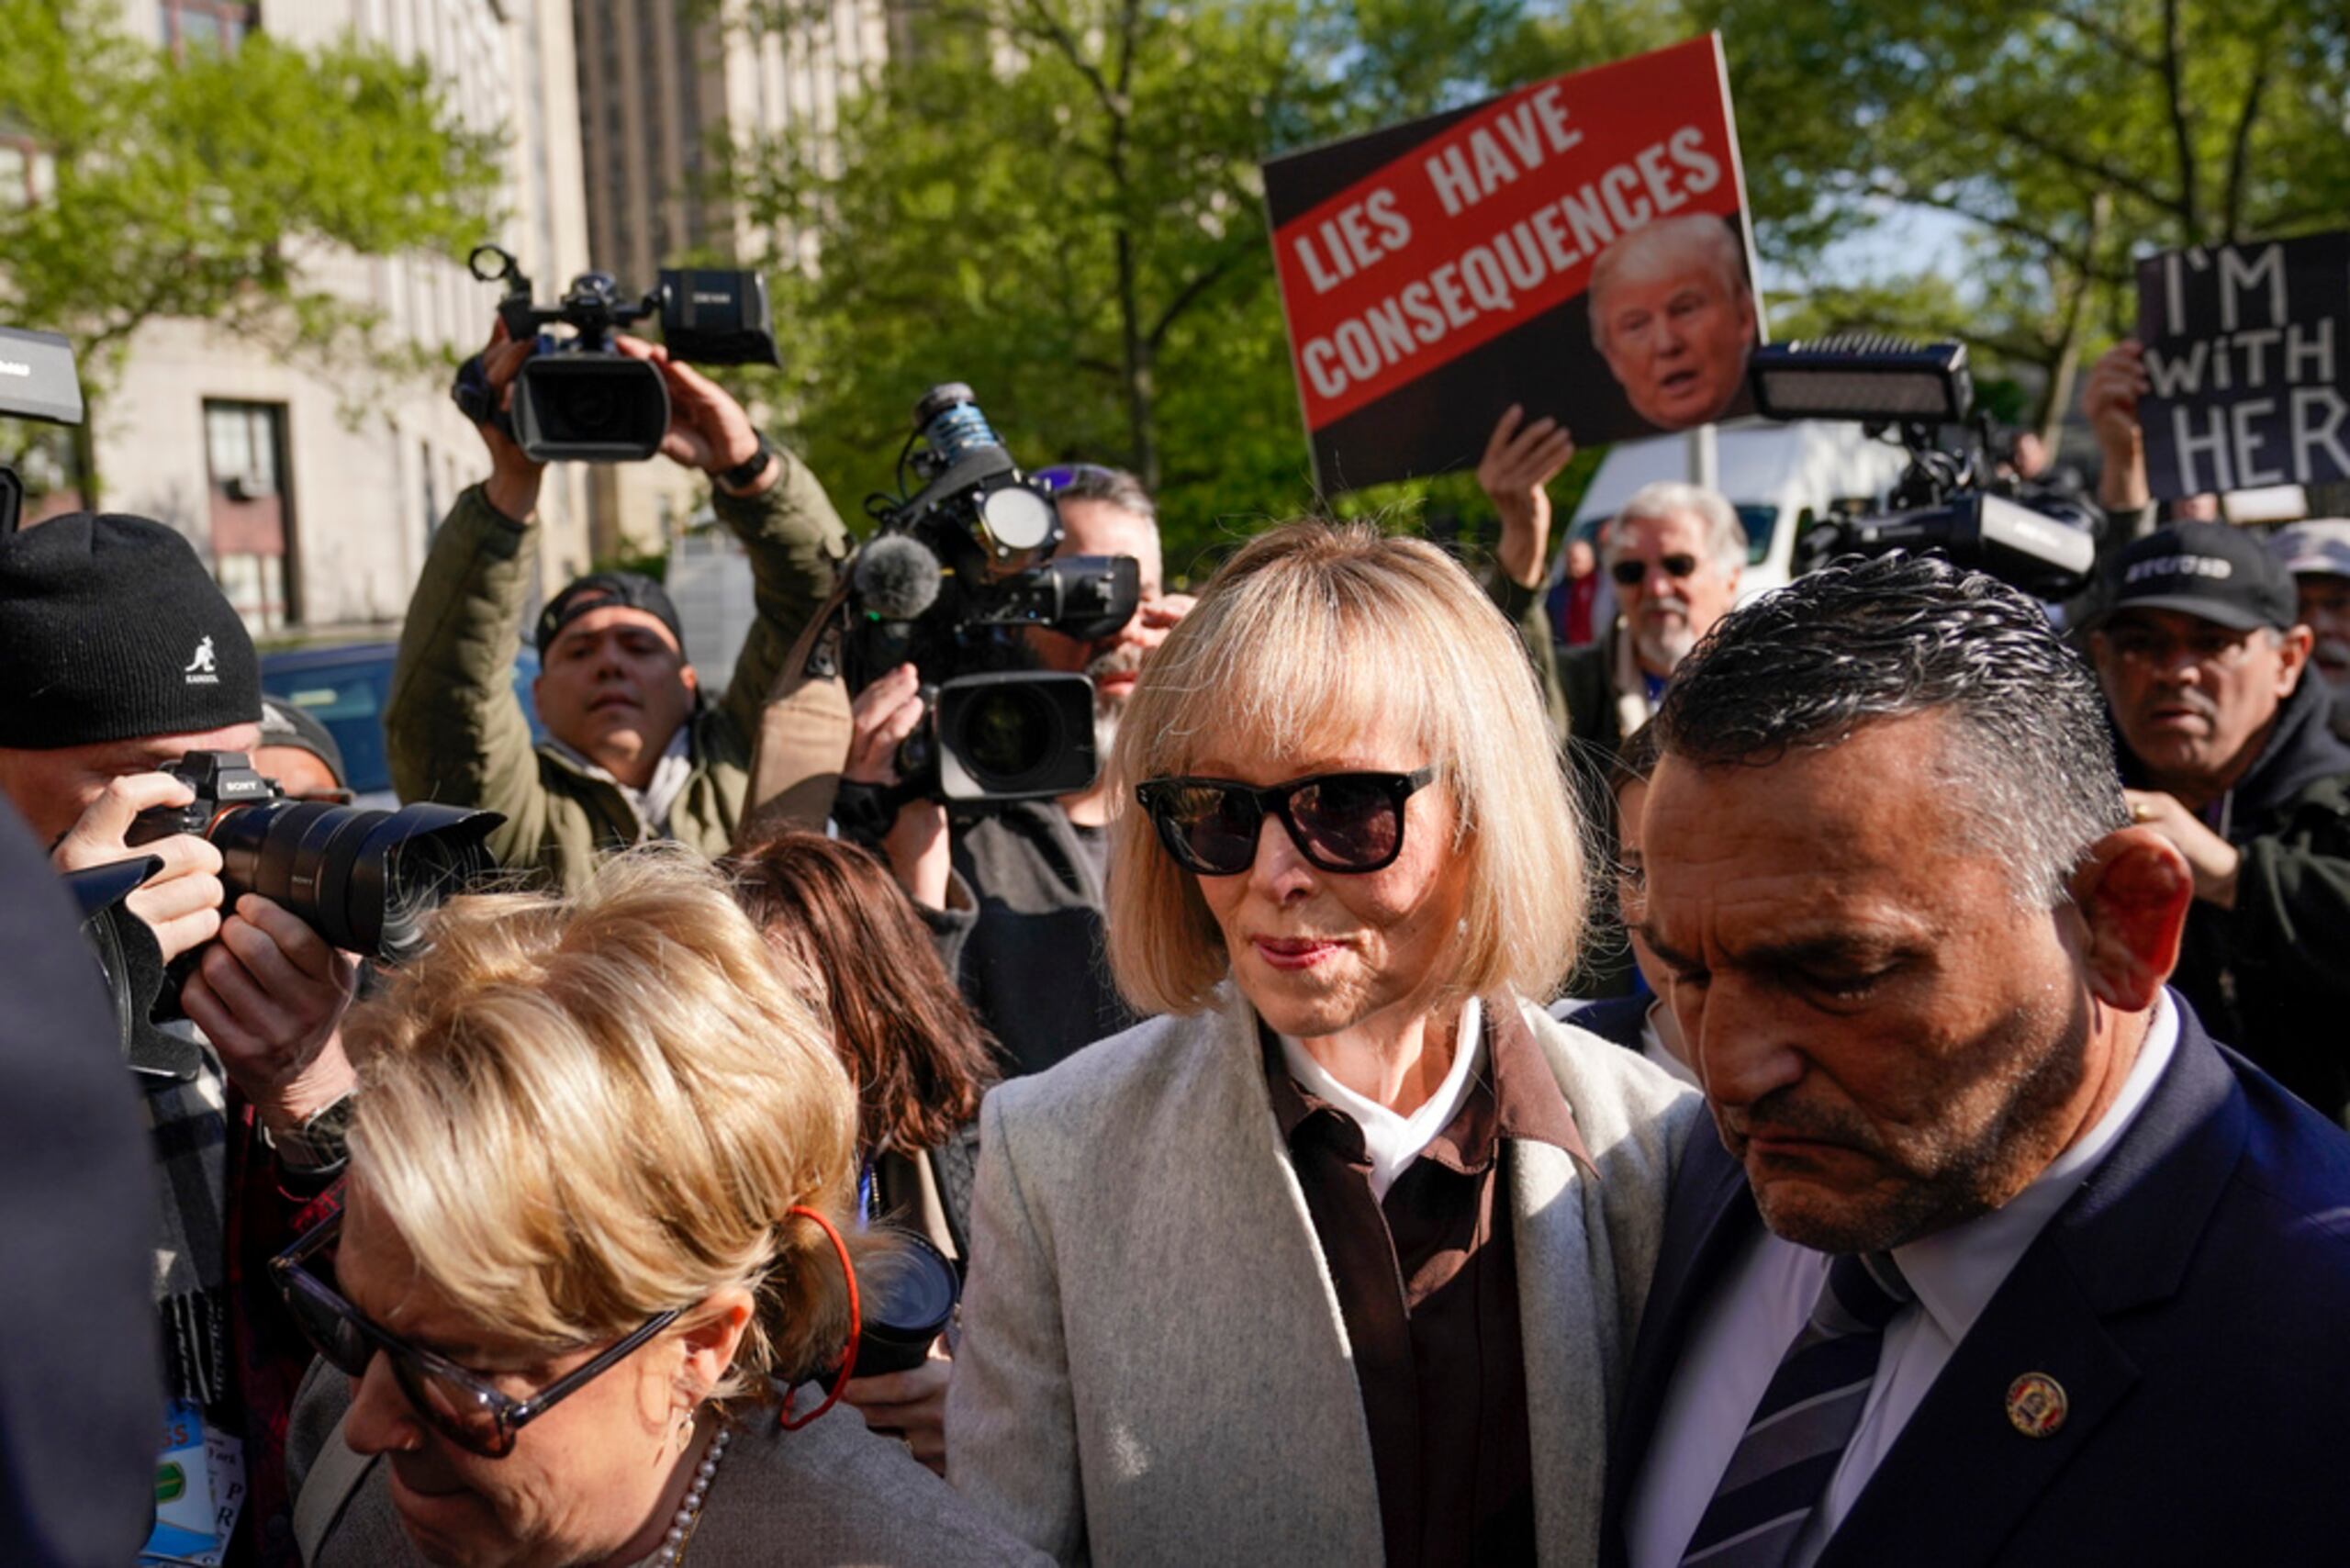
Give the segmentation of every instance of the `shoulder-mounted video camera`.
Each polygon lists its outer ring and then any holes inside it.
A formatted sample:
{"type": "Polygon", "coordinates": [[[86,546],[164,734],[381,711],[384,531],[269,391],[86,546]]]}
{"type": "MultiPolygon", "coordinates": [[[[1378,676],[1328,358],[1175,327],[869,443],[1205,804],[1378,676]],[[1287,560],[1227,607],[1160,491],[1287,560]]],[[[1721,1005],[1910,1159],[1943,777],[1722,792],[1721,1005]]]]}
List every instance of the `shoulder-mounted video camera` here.
{"type": "Polygon", "coordinates": [[[1973,383],[1964,343],[1919,344],[1876,335],[1849,334],[1757,348],[1748,361],[1757,411],[1774,420],[1830,420],[1860,422],[1872,437],[1897,439],[1911,456],[1885,515],[1826,520],[1804,537],[1795,569],[1807,572],[1839,554],[1938,551],[1959,566],[1980,570],[2044,601],[2069,597],[2087,585],[2095,566],[2095,518],[2081,508],[2053,498],[2034,497],[2031,506],[2010,498],[1994,477],[1987,431],[1974,416],[1973,383]],[[1955,445],[1944,445],[1946,430],[1958,431],[1955,445]]]}
{"type": "Polygon", "coordinates": [[[498,311],[510,339],[538,344],[515,378],[510,413],[497,407],[480,354],[461,366],[451,394],[469,420],[504,431],[533,461],[634,462],[655,456],[668,428],[670,408],[666,386],[656,364],[623,354],[613,343],[615,333],[655,315],[671,358],[703,364],[779,364],[765,280],[755,272],[663,268],[652,291],[631,300],[610,274],[594,271],[579,275],[555,305],[540,306],[514,255],[492,244],[473,251],[467,263],[476,279],[509,286],[498,311]],[[547,329],[567,327],[571,335],[560,338],[547,329]]]}
{"type": "Polygon", "coordinates": [[[1128,623],[1139,603],[1139,565],[1130,555],[1048,558],[1062,534],[1058,507],[1047,487],[1020,469],[964,384],[931,387],[915,407],[912,430],[897,463],[900,495],[867,503],[879,530],[852,561],[843,624],[835,640],[840,673],[853,694],[903,663],[917,666],[927,707],[926,723],[901,746],[897,766],[905,789],[951,801],[980,801],[1048,798],[1084,790],[1097,773],[1093,683],[1083,675],[1035,671],[1017,642],[1017,628],[1039,626],[1086,642],[1110,636],[1128,623]]]}

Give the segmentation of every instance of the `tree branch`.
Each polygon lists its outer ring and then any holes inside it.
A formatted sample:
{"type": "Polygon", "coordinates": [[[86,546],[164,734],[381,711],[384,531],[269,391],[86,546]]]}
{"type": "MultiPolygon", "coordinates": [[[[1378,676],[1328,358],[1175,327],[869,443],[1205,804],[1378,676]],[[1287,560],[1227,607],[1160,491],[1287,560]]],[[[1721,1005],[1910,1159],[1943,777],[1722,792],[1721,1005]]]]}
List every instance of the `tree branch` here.
{"type": "Polygon", "coordinates": [[[2088,179],[2127,193],[2160,211],[2181,214],[2180,199],[2162,192],[2144,180],[2087,156],[2043,136],[2019,120],[2000,120],[1992,128],[2036,152],[2088,179]]]}
{"type": "Polygon", "coordinates": [[[2281,17],[2272,7],[2266,26],[2262,28],[2254,50],[2254,71],[2232,135],[2224,203],[2224,229],[2222,239],[2232,243],[2241,237],[2244,196],[2250,140],[2259,116],[2268,80],[2275,38],[2281,17]]]}
{"type": "Polygon", "coordinates": [[[2164,0],[2164,40],[2163,73],[2179,175],[2178,213],[2183,221],[2182,243],[2194,244],[2201,238],[2199,218],[2199,197],[2198,171],[2183,81],[2183,67],[2180,56],[2179,0],[2164,0]]]}
{"type": "Polygon", "coordinates": [[[1229,248],[1214,262],[1186,283],[1170,300],[1147,332],[1146,340],[1154,355],[1162,345],[1166,336],[1181,314],[1248,257],[1258,252],[1257,236],[1251,236],[1248,246],[1229,248]]]}

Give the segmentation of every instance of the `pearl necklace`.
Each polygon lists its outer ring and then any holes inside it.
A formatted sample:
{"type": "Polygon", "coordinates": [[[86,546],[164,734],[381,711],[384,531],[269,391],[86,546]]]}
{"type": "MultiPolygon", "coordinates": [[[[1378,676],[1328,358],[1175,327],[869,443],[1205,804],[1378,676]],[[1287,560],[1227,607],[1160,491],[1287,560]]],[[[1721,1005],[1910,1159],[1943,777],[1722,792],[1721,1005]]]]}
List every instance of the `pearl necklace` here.
{"type": "Polygon", "coordinates": [[[687,1495],[676,1514],[660,1547],[651,1561],[655,1568],[671,1568],[682,1559],[705,1503],[707,1494],[732,1437],[731,1429],[722,1426],[713,1436],[708,1455],[699,1462],[687,1495]]]}

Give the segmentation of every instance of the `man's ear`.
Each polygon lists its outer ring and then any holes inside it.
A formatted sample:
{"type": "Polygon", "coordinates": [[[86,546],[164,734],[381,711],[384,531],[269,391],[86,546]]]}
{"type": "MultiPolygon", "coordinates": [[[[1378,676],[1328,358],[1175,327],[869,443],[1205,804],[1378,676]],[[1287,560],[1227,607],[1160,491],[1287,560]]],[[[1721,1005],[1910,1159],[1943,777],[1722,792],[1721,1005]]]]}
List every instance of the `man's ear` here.
{"type": "Polygon", "coordinates": [[[689,663],[680,664],[679,678],[683,685],[690,695],[699,690],[698,674],[694,666],[689,663]]]}
{"type": "Polygon", "coordinates": [[[2068,890],[2087,928],[2086,959],[2092,993],[2109,1005],[2128,1013],[2150,1009],[2177,962],[2184,925],[2194,897],[2193,877],[2182,854],[2153,827],[2134,826],[2113,832],[2098,841],[2068,882],[2068,890]]]}

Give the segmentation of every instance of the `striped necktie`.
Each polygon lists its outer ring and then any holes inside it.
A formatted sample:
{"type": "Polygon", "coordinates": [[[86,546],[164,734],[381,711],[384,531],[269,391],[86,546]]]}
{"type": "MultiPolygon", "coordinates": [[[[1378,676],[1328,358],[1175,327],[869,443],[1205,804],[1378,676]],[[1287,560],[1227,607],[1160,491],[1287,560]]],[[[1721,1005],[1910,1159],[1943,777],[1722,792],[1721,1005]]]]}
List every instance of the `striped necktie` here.
{"type": "Polygon", "coordinates": [[[1756,1408],[1680,1562],[1684,1568],[1781,1568],[1823,1495],[1858,1424],[1874,1376],[1885,1327],[1913,1294],[1888,1254],[1836,1257],[1811,1317],[1786,1351],[1756,1408]]]}

